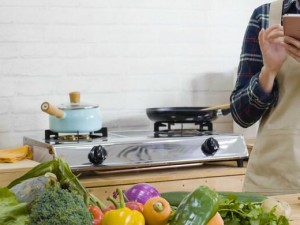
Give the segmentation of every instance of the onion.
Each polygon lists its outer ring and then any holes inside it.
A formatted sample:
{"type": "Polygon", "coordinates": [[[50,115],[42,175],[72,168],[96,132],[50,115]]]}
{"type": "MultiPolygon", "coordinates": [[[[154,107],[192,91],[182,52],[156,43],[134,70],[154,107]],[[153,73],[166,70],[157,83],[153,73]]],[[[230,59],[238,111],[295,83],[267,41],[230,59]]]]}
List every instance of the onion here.
{"type": "Polygon", "coordinates": [[[268,198],[262,202],[262,208],[265,212],[269,212],[270,211],[275,207],[275,211],[274,213],[277,217],[281,216],[285,216],[288,220],[290,218],[291,214],[291,209],[290,205],[286,202],[271,198],[268,198]]]}
{"type": "Polygon", "coordinates": [[[139,183],[132,186],[132,187],[127,190],[123,191],[124,196],[127,201],[135,201],[139,202],[143,204],[150,198],[158,196],[160,196],[160,194],[158,190],[156,188],[149,184],[145,183],[139,183]]]}

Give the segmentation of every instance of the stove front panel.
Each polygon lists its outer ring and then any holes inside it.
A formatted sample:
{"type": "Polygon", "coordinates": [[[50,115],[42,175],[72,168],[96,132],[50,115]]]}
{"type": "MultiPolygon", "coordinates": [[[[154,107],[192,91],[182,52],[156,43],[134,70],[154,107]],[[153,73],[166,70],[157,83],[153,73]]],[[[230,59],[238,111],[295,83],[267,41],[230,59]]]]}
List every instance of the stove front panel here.
{"type": "Polygon", "coordinates": [[[123,139],[105,142],[67,145],[54,145],[54,155],[62,158],[73,168],[88,170],[102,170],[114,168],[123,168],[164,165],[183,164],[210,161],[215,161],[241,159],[248,157],[248,151],[243,137],[239,135],[213,135],[209,136],[176,138],[156,138],[136,140],[137,139],[129,140],[123,139]],[[88,155],[92,148],[100,145],[107,151],[107,157],[101,165],[94,165],[88,160],[88,155]],[[217,142],[219,146],[218,150],[213,154],[204,154],[202,149],[203,143],[209,138],[214,138],[217,142]]]}

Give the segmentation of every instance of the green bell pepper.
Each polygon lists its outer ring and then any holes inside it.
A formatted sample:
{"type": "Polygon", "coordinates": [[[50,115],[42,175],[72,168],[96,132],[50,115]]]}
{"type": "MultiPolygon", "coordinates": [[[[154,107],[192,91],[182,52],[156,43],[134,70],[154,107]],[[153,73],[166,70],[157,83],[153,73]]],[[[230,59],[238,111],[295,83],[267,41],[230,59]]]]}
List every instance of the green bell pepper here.
{"type": "Polygon", "coordinates": [[[209,221],[216,213],[218,209],[219,197],[218,193],[212,190],[206,186],[200,186],[195,190],[187,195],[181,202],[178,207],[173,218],[170,223],[170,225],[206,225],[209,221]]]}

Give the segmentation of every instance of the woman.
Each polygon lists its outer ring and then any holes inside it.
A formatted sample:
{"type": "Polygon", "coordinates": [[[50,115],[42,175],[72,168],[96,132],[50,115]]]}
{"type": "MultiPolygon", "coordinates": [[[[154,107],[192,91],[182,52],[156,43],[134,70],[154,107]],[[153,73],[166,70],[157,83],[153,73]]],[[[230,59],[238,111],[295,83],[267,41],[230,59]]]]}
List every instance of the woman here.
{"type": "Polygon", "coordinates": [[[267,194],[300,193],[300,62],[300,42],[290,37],[284,36],[282,25],[282,14],[293,14],[300,13],[299,1],[291,0],[278,0],[269,4],[265,4],[254,10],[245,34],[238,72],[238,78],[234,89],[230,98],[232,115],[235,121],[242,127],[249,127],[260,119],[260,123],[256,141],[249,160],[244,185],[244,190],[250,192],[258,192],[267,194]]]}

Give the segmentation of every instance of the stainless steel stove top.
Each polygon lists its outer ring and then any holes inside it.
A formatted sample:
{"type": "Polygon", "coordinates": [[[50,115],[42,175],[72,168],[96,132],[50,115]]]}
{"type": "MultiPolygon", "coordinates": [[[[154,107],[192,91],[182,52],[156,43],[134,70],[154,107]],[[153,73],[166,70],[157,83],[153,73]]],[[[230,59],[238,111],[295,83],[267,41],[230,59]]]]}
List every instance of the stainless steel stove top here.
{"type": "Polygon", "coordinates": [[[24,144],[30,145],[33,150],[34,161],[43,162],[53,159],[55,157],[61,157],[68,163],[73,171],[83,172],[84,171],[107,171],[114,172],[124,170],[134,170],[143,168],[154,169],[168,167],[186,167],[194,165],[199,165],[205,162],[231,160],[237,161],[238,166],[243,166],[243,160],[248,159],[248,150],[243,136],[236,134],[210,134],[191,137],[164,137],[154,138],[152,132],[146,131],[123,131],[109,133],[107,137],[96,138],[92,140],[76,142],[68,141],[54,141],[37,138],[24,137],[24,144]]]}

